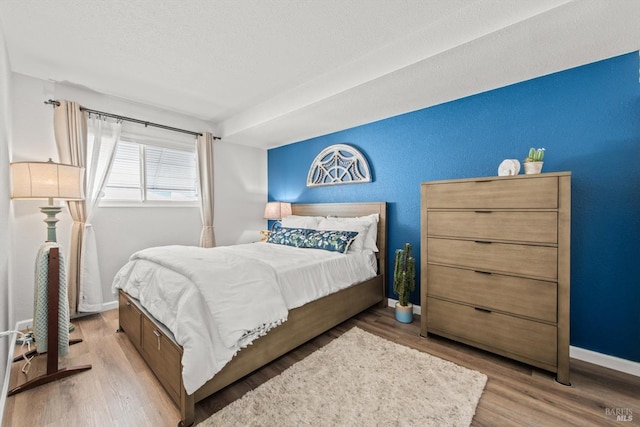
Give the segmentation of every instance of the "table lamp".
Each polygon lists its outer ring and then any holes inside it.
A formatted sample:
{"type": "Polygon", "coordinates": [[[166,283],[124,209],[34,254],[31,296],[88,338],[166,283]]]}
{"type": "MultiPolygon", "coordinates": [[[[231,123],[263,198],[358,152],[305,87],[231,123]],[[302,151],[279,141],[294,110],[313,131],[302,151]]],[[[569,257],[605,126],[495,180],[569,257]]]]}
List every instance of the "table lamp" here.
{"type": "Polygon", "coordinates": [[[264,241],[268,237],[269,233],[275,229],[280,224],[280,220],[292,214],[291,203],[275,201],[276,202],[268,202],[265,207],[264,215],[264,219],[276,221],[273,223],[270,231],[266,230],[261,231],[264,241]]]}

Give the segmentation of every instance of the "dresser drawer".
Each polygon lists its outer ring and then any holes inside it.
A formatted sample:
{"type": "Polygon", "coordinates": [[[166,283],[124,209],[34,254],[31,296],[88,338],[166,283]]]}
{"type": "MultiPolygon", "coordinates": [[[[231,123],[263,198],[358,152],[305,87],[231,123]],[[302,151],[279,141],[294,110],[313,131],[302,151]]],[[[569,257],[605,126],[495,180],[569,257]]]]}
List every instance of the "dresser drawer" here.
{"type": "Polygon", "coordinates": [[[473,270],[508,273],[518,275],[530,276],[555,281],[557,277],[557,248],[552,247],[485,242],[434,238],[428,239],[427,255],[428,263],[447,264],[453,266],[465,267],[473,270]]]}
{"type": "Polygon", "coordinates": [[[504,179],[491,178],[460,182],[450,182],[426,184],[426,209],[453,208],[484,209],[499,208],[524,209],[532,208],[536,209],[549,208],[554,209],[558,207],[558,182],[557,177],[542,177],[538,176],[534,178],[504,179]]]}
{"type": "Polygon", "coordinates": [[[447,302],[434,298],[429,298],[427,305],[427,321],[429,333],[442,334],[479,344],[497,352],[511,357],[520,356],[526,363],[530,360],[537,361],[550,366],[557,366],[557,332],[556,327],[546,324],[492,312],[481,311],[469,306],[447,302]]]}
{"type": "Polygon", "coordinates": [[[136,348],[141,349],[141,341],[142,315],[140,311],[129,299],[129,298],[120,291],[119,294],[119,327],[124,330],[129,338],[136,348]]]}
{"type": "Polygon", "coordinates": [[[181,377],[181,351],[165,334],[150,321],[146,318],[143,318],[142,327],[142,350],[150,367],[170,396],[179,406],[180,403],[181,377]]]}
{"type": "Polygon", "coordinates": [[[475,210],[473,211],[428,211],[427,232],[429,236],[440,236],[470,238],[485,240],[497,240],[555,244],[557,240],[557,212],[498,211],[484,210],[475,210]]]}
{"type": "Polygon", "coordinates": [[[470,270],[434,265],[427,265],[427,272],[428,282],[427,293],[428,297],[437,297],[462,302],[478,307],[500,311],[553,323],[557,322],[557,284],[553,282],[535,280],[497,274],[486,274],[470,270]]]}

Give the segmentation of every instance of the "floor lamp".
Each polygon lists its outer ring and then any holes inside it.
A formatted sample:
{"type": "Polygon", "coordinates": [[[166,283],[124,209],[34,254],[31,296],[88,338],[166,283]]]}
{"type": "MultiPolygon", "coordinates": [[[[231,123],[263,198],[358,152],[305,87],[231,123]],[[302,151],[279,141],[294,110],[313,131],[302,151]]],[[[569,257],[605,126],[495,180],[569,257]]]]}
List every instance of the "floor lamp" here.
{"type": "MultiPolygon", "coordinates": [[[[54,163],[50,158],[48,162],[19,162],[11,164],[12,182],[12,199],[48,199],[48,205],[40,208],[46,217],[44,221],[47,225],[47,242],[56,242],[56,224],[59,220],[55,217],[63,209],[53,204],[53,199],[66,200],[84,200],[84,168],[69,165],[54,163]]],[[[64,267],[60,262],[58,247],[51,247],[48,256],[47,313],[47,372],[9,391],[8,396],[90,369],[92,365],[58,369],[59,294],[60,286],[67,286],[67,283],[59,283],[59,269],[64,267]]],[[[76,338],[69,343],[74,344],[82,340],[76,338]]],[[[37,350],[24,355],[27,356],[34,355],[37,350]]]]}

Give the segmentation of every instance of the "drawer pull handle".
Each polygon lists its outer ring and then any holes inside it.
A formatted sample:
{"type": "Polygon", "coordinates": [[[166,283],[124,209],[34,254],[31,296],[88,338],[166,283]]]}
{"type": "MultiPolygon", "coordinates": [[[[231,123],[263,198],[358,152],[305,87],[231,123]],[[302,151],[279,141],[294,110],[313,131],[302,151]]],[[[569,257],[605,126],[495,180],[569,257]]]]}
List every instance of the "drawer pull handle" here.
{"type": "Polygon", "coordinates": [[[475,240],[475,243],[486,244],[490,244],[493,242],[487,241],[475,240]]]}
{"type": "Polygon", "coordinates": [[[157,349],[160,350],[161,348],[160,343],[161,345],[160,339],[161,335],[157,330],[153,330],[154,335],[156,335],[157,339],[157,349]]]}
{"type": "Polygon", "coordinates": [[[484,213],[489,214],[493,212],[490,210],[476,210],[475,213],[484,213]]]}
{"type": "Polygon", "coordinates": [[[480,274],[490,275],[492,274],[491,272],[476,270],[473,271],[480,274]]]}
{"type": "Polygon", "coordinates": [[[488,309],[476,307],[474,307],[475,310],[487,313],[491,313],[492,311],[488,309]]]}

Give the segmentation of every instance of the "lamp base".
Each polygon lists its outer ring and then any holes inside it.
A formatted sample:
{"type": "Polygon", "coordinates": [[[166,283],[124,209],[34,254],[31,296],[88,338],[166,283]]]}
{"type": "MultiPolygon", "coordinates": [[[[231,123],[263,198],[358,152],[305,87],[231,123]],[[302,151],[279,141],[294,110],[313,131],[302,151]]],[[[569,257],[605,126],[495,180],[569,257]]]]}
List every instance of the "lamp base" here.
{"type": "Polygon", "coordinates": [[[56,224],[59,220],[55,216],[62,211],[62,207],[58,206],[49,205],[40,208],[41,212],[48,216],[43,220],[47,225],[47,242],[57,242],[56,231],[56,224]]]}
{"type": "Polygon", "coordinates": [[[260,232],[261,238],[261,242],[267,241],[268,238],[271,232],[270,230],[261,230],[260,232]]]}
{"type": "Polygon", "coordinates": [[[270,229],[270,232],[274,232],[275,231],[279,228],[281,228],[282,224],[280,220],[274,220],[270,229]]]}

